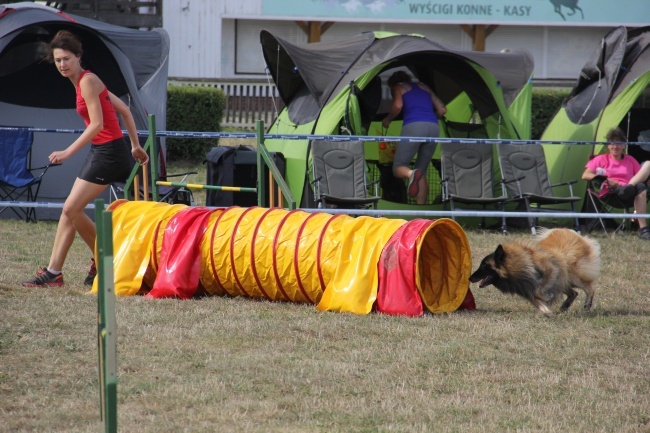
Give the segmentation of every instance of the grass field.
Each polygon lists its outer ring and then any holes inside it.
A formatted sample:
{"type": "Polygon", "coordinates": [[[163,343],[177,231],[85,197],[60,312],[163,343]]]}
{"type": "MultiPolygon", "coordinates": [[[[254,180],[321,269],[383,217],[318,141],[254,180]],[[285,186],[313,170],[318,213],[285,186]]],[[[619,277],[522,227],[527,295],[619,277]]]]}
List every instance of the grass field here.
{"type": "MultiPolygon", "coordinates": [[[[117,299],[118,349],[118,428],[124,432],[650,432],[650,243],[629,235],[609,238],[595,234],[602,247],[603,265],[592,312],[582,312],[583,292],[569,312],[542,318],[526,301],[500,294],[496,289],[472,287],[479,310],[413,318],[317,312],[312,305],[264,302],[240,298],[205,298],[187,301],[146,299],[138,296],[117,299]]],[[[24,289],[19,284],[48,260],[56,226],[53,222],[26,223],[0,219],[0,432],[96,432],[99,428],[99,399],[96,334],[97,328],[97,301],[82,284],[91,254],[78,238],[66,261],[64,288],[24,289]]],[[[507,239],[497,233],[467,230],[474,266],[500,242],[528,233],[513,233],[507,239]]]]}

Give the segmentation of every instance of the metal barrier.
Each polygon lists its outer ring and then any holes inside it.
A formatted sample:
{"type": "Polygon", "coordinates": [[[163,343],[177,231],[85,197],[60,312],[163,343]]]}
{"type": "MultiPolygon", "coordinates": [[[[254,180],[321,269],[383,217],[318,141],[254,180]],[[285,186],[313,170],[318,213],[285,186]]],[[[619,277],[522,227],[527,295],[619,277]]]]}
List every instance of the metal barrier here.
{"type": "MultiPolygon", "coordinates": [[[[264,121],[257,120],[257,129],[256,133],[200,132],[155,131],[155,116],[149,115],[149,131],[138,131],[139,136],[149,135],[144,147],[149,153],[152,179],[158,179],[157,164],[157,137],[224,138],[257,139],[258,151],[258,206],[273,207],[278,206],[296,210],[296,203],[287,185],[269,154],[264,142],[270,139],[292,140],[327,139],[342,141],[358,140],[371,142],[392,141],[450,143],[472,143],[489,145],[500,144],[535,144],[580,145],[609,144],[605,142],[581,141],[504,140],[500,139],[461,139],[424,137],[331,135],[285,134],[264,134],[264,121]],[[277,187],[276,194],[268,200],[261,194],[267,181],[275,183],[277,187]],[[269,179],[264,179],[264,164],[269,167],[269,179]]],[[[348,209],[340,210],[321,209],[317,211],[335,213],[345,213],[354,215],[416,217],[451,217],[452,215],[460,217],[502,217],[513,218],[533,216],[540,217],[539,213],[486,211],[481,212],[457,210],[453,212],[440,210],[402,210],[356,210],[348,209]]],[[[567,212],[557,213],[545,212],[543,217],[572,218],[576,217],[588,219],[595,218],[607,219],[634,218],[650,218],[650,214],[632,214],[614,213],[610,214],[594,213],[573,213],[567,212]]],[[[0,202],[0,206],[11,207],[62,208],[64,203],[26,202],[0,202]]],[[[32,132],[83,133],[83,129],[26,128],[32,132]]],[[[127,183],[132,188],[135,177],[142,169],[136,164],[127,183]]],[[[157,188],[152,188],[153,201],[159,199],[157,188]]],[[[225,187],[201,185],[195,185],[204,189],[225,187]]],[[[627,142],[628,145],[648,144],[644,142],[627,142]]],[[[17,128],[0,126],[0,130],[17,128]]],[[[240,188],[240,192],[253,192],[244,189],[240,188]]],[[[302,209],[311,212],[317,209],[302,209]]],[[[93,208],[92,204],[86,208],[93,208]]]]}

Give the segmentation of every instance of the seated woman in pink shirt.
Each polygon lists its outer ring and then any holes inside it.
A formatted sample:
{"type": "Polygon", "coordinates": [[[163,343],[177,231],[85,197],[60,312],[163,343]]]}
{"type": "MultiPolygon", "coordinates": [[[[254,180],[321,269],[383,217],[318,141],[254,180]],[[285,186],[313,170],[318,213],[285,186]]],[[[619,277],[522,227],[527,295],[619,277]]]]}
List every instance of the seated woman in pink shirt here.
{"type": "MultiPolygon", "coordinates": [[[[595,156],[587,164],[581,179],[591,180],[598,176],[607,177],[601,188],[600,196],[604,197],[611,194],[615,194],[624,202],[629,202],[633,200],[634,209],[636,213],[643,214],[647,213],[647,180],[650,175],[650,161],[645,161],[642,166],[632,156],[624,154],[627,138],[620,128],[613,128],[606,136],[608,143],[608,153],[595,156]]],[[[639,238],[650,241],[650,227],[648,227],[645,219],[639,217],[639,238]]]]}

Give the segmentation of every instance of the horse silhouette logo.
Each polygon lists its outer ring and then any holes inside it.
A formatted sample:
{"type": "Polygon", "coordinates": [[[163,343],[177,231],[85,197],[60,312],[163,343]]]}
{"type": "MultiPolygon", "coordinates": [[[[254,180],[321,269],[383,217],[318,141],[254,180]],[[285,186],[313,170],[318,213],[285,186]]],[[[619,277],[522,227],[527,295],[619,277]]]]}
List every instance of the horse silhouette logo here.
{"type": "Polygon", "coordinates": [[[571,12],[567,15],[574,15],[576,12],[576,10],[580,11],[583,20],[584,16],[582,9],[577,5],[579,0],[550,0],[554,7],[554,11],[560,15],[565,22],[566,18],[562,12],[562,8],[563,6],[567,8],[571,9],[571,12]]]}

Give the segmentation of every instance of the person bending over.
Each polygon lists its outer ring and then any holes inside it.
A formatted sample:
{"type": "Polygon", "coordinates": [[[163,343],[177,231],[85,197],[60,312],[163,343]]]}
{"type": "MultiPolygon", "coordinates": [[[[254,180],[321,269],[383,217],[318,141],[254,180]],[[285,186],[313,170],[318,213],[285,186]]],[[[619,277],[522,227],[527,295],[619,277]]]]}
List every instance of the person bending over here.
{"type": "MultiPolygon", "coordinates": [[[[595,156],[588,162],[581,179],[589,181],[598,176],[602,176],[606,178],[601,187],[600,198],[613,194],[619,197],[622,202],[627,203],[633,200],[634,211],[639,214],[647,214],[647,180],[650,175],[650,160],[640,165],[635,158],[624,153],[627,141],[627,137],[620,128],[614,128],[608,132],[606,139],[611,144],[607,145],[608,153],[595,156]]],[[[650,241],[650,228],[644,218],[638,218],[639,230],[639,238],[650,241]]]]}
{"type": "MultiPolygon", "coordinates": [[[[438,137],[440,132],[438,118],[444,116],[447,110],[442,102],[429,87],[422,83],[411,81],[410,75],[403,71],[396,71],[388,80],[388,84],[391,90],[393,101],[388,115],[383,119],[382,124],[385,128],[402,112],[403,118],[402,136],[428,137],[438,137]]],[[[398,178],[408,178],[408,193],[410,197],[416,197],[416,204],[425,204],[428,196],[428,185],[425,174],[436,147],[436,143],[414,143],[400,142],[396,150],[393,165],[393,175],[398,178]],[[418,155],[413,169],[410,168],[410,164],[416,153],[418,155]]]]}
{"type": "MultiPolygon", "coordinates": [[[[149,159],[147,154],[139,144],[135,122],[128,106],[108,90],[98,76],[82,67],[82,44],[71,32],[63,30],[58,32],[51,41],[46,59],[54,63],[60,74],[70,80],[76,90],[76,108],[86,125],[84,132],[72,143],[66,149],[52,152],[49,156],[50,163],[62,163],[83,148],[89,141],[93,144],[66,200],[58,225],[49,265],[38,270],[35,278],[22,282],[24,287],[41,287],[60,286],[64,284],[62,270],[65,259],[77,232],[94,254],[96,231],[94,223],[84,212],[85,207],[102,193],[109,184],[118,181],[126,181],[130,171],[130,156],[132,155],[139,164],[146,164],[149,159]],[[128,132],[131,144],[130,154],[121,129],[117,115],[121,116],[128,132]]],[[[96,273],[95,261],[93,257],[90,270],[84,283],[91,286],[96,273]]]]}

